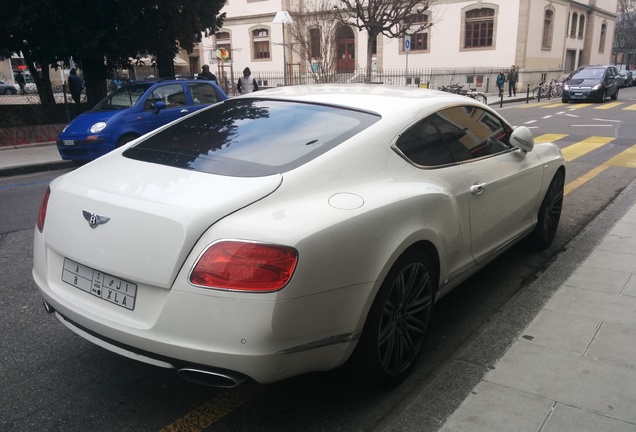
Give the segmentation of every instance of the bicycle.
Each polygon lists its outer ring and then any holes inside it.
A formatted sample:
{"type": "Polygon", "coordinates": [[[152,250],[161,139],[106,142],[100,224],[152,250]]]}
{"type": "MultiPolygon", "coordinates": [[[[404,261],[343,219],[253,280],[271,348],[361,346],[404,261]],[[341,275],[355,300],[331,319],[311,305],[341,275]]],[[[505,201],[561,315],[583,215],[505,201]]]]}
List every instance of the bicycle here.
{"type": "Polygon", "coordinates": [[[549,82],[545,81],[541,82],[539,86],[533,89],[533,98],[537,99],[542,98],[557,98],[561,97],[563,89],[563,81],[559,78],[555,79],[551,79],[549,82]]]}
{"type": "Polygon", "coordinates": [[[443,91],[451,93],[458,94],[472,98],[484,104],[487,104],[487,97],[485,93],[476,91],[476,88],[470,88],[470,90],[464,90],[462,85],[455,84],[451,84],[447,86],[442,85],[439,89],[443,91]]]}

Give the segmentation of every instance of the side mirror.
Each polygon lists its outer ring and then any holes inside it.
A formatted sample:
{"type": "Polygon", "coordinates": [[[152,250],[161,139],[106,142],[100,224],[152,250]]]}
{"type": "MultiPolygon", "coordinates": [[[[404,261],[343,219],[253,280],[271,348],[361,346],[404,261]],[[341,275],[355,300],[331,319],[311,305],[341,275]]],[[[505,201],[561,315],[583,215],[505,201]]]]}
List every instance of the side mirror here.
{"type": "Polygon", "coordinates": [[[529,152],[533,150],[534,144],[534,140],[533,136],[531,132],[527,127],[523,126],[519,126],[511,133],[510,143],[514,146],[520,149],[524,154],[529,152]]]}
{"type": "Polygon", "coordinates": [[[165,102],[163,101],[158,101],[154,103],[154,113],[157,114],[162,110],[166,108],[167,106],[165,102]]]}

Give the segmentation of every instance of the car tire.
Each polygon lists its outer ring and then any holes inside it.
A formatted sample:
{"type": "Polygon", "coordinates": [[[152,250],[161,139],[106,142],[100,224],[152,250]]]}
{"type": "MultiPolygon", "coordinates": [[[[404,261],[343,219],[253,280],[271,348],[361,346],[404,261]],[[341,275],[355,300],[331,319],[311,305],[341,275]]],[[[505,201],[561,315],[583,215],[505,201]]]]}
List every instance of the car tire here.
{"type": "Polygon", "coordinates": [[[128,134],[124,135],[118,139],[116,147],[118,148],[139,137],[139,135],[131,134],[128,134]]]}
{"type": "Polygon", "coordinates": [[[432,316],[437,284],[436,273],[427,254],[421,250],[413,249],[401,256],[388,273],[372,305],[360,339],[350,362],[355,373],[368,382],[383,385],[393,385],[398,383],[409,374],[422,351],[432,316]]]}
{"type": "Polygon", "coordinates": [[[533,244],[537,249],[542,250],[550,246],[556,234],[562,210],[564,194],[564,185],[565,175],[563,170],[559,170],[553,178],[547,190],[541,205],[538,215],[538,222],[531,235],[531,240],[533,244]]]}
{"type": "Polygon", "coordinates": [[[562,103],[568,103],[569,101],[569,99],[565,97],[562,97],[562,103]]]}
{"type": "Polygon", "coordinates": [[[597,102],[602,103],[604,103],[607,97],[607,90],[604,90],[600,96],[599,97],[597,101],[597,102]]]}
{"type": "Polygon", "coordinates": [[[618,88],[617,88],[615,93],[611,96],[611,100],[617,100],[619,92],[618,88]]]}

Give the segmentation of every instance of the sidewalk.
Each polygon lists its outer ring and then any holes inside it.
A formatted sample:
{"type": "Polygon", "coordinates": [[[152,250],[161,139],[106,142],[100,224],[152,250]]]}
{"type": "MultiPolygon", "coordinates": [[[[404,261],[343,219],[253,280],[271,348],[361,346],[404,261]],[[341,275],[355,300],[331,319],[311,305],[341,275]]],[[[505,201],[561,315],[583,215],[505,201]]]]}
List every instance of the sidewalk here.
{"type": "Polygon", "coordinates": [[[636,431],[636,205],[636,182],[632,182],[604,211],[567,245],[566,249],[543,274],[508,303],[488,327],[421,392],[414,397],[394,421],[382,430],[393,431],[490,432],[619,432],[636,431]]]}
{"type": "Polygon", "coordinates": [[[69,168],[74,166],[73,162],[62,160],[54,142],[37,144],[23,145],[12,147],[0,147],[0,178],[37,172],[69,168]]]}

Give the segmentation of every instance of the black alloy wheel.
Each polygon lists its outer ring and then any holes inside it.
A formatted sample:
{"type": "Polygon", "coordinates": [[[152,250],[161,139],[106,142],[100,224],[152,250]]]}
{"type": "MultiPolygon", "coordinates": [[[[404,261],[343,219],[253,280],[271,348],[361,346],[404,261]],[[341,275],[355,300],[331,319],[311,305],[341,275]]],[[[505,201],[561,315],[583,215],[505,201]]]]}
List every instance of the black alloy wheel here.
{"type": "Polygon", "coordinates": [[[352,359],[358,368],[357,372],[362,373],[365,378],[372,382],[387,385],[395,384],[402,380],[412,369],[422,350],[431,320],[433,310],[436,282],[435,273],[428,257],[423,251],[411,250],[404,254],[395,264],[384,281],[372,306],[362,335],[352,359]]]}
{"type": "Polygon", "coordinates": [[[564,195],[564,184],[565,176],[563,170],[558,170],[550,184],[541,205],[538,216],[538,222],[531,235],[534,245],[539,249],[545,249],[551,244],[556,234],[561,215],[564,195]]]}

